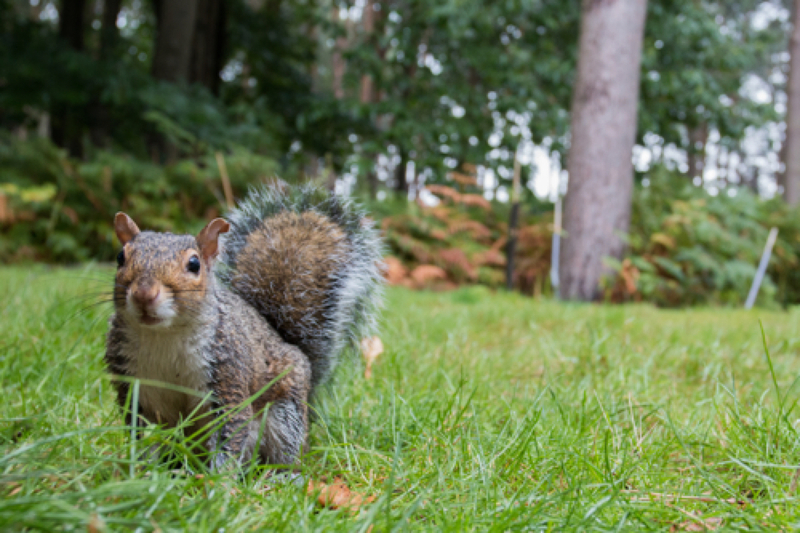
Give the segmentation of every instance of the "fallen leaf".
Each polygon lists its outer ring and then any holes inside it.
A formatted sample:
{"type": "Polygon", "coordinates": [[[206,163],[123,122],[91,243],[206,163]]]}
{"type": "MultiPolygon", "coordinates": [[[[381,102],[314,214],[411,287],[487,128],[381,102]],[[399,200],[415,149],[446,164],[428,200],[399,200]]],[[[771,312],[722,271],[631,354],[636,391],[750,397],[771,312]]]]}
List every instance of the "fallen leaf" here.
{"type": "Polygon", "coordinates": [[[87,533],[98,533],[106,529],[104,521],[96,514],[92,514],[87,525],[87,533]]]}
{"type": "Polygon", "coordinates": [[[703,518],[696,512],[689,512],[676,506],[667,503],[666,505],[689,517],[690,519],[671,526],[670,530],[671,532],[682,531],[691,531],[695,532],[702,531],[711,531],[716,530],[722,526],[723,522],[722,518],[717,517],[703,518]]]}
{"type": "Polygon", "coordinates": [[[372,375],[372,365],[379,355],[383,353],[384,349],[381,339],[374,335],[373,337],[365,338],[360,343],[362,354],[365,360],[366,366],[364,375],[365,379],[371,379],[372,375]]]}
{"type": "Polygon", "coordinates": [[[317,499],[318,505],[333,509],[344,509],[354,513],[358,511],[364,504],[373,502],[376,498],[372,496],[365,498],[359,494],[350,490],[339,478],[333,484],[328,485],[323,482],[315,482],[310,480],[306,491],[310,495],[318,494],[317,499]]]}

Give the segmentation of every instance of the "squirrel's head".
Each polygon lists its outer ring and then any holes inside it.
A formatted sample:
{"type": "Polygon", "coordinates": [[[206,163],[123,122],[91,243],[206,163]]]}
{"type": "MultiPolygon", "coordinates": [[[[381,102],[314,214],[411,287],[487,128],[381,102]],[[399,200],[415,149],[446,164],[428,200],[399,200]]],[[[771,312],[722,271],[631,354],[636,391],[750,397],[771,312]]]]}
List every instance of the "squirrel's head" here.
{"type": "Polygon", "coordinates": [[[116,215],[114,222],[115,232],[123,247],[117,257],[118,266],[114,294],[115,307],[130,323],[155,328],[179,327],[190,323],[199,311],[213,276],[212,267],[219,250],[219,236],[230,229],[229,223],[221,218],[214,219],[195,237],[188,235],[175,235],[170,233],[142,232],[129,216],[121,212],[116,215]]]}

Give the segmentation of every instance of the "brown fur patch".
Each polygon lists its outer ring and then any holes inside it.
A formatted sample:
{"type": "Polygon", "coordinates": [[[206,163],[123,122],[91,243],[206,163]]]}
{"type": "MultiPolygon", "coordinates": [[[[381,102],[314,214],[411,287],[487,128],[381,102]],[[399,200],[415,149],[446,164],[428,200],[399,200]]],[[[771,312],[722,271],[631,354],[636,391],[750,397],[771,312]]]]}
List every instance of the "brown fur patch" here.
{"type": "Polygon", "coordinates": [[[317,324],[323,324],[327,296],[330,292],[343,256],[350,250],[345,233],[326,217],[314,212],[298,213],[284,212],[267,220],[248,236],[247,243],[237,257],[237,272],[231,283],[235,290],[244,287],[257,287],[257,293],[253,294],[249,288],[242,291],[253,295],[259,301],[249,301],[263,311],[276,315],[271,317],[289,342],[296,343],[302,338],[300,331],[292,331],[293,326],[308,326],[310,320],[317,324]],[[265,261],[265,255],[283,258],[283,261],[265,261]],[[314,310],[309,317],[308,309],[314,310]]]}

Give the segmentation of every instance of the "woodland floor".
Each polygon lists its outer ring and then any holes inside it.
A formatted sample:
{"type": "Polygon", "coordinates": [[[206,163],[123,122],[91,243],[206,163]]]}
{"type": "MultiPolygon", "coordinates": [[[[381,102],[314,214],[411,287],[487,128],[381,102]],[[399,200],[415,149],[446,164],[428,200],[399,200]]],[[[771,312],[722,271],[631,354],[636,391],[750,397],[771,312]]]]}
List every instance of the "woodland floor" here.
{"type": "MultiPolygon", "coordinates": [[[[386,350],[375,363],[372,380],[365,380],[360,369],[347,370],[316,407],[322,413],[312,432],[310,453],[301,461],[305,478],[332,484],[338,478],[359,496],[376,498],[358,510],[322,508],[301,482],[264,482],[262,471],[252,470],[239,477],[149,465],[129,459],[139,455],[118,413],[102,359],[109,303],[86,308],[110,288],[111,270],[99,268],[49,270],[38,268],[0,268],[0,530],[142,530],[240,531],[253,529],[370,531],[409,530],[703,530],[707,529],[786,530],[800,526],[797,486],[800,457],[796,379],[800,374],[800,311],[659,310],[643,305],[615,306],[566,304],[471,288],[442,294],[390,289],[381,334],[386,350]],[[763,322],[769,354],[765,349],[759,322],[763,322]]],[[[145,440],[163,440],[167,431],[152,429],[145,440]]]]}

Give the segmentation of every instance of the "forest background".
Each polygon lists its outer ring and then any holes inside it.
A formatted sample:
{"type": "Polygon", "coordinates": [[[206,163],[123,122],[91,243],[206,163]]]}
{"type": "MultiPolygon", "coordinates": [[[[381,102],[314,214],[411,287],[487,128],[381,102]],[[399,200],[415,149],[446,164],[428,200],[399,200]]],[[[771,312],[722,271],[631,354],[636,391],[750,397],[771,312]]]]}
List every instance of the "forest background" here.
{"type": "Polygon", "coordinates": [[[361,199],[379,221],[389,244],[390,281],[412,287],[448,288],[461,284],[507,285],[532,295],[552,293],[552,233],[563,236],[561,292],[567,298],[653,302],[664,307],[703,304],[739,305],[744,301],[770,228],[778,227],[779,235],[758,303],[783,307],[800,302],[800,218],[795,206],[800,196],[800,135],[800,81],[791,84],[793,72],[800,77],[800,36],[794,37],[796,7],[789,1],[636,0],[644,24],[615,24],[590,2],[361,0],[354,2],[263,0],[0,0],[0,262],[71,263],[114,258],[111,224],[115,211],[126,210],[144,228],[193,232],[260,181],[278,176],[293,183],[309,181],[361,199]],[[631,137],[621,171],[598,145],[606,137],[576,126],[577,114],[614,136],[597,107],[578,111],[580,88],[590,82],[590,65],[602,65],[603,47],[580,46],[592,28],[601,43],[636,43],[634,56],[611,63],[636,74],[615,98],[633,103],[631,137]],[[578,213],[608,213],[620,211],[594,256],[590,273],[573,282],[576,256],[568,247],[582,241],[578,213]],[[578,163],[588,158],[593,169],[610,169],[605,181],[587,174],[578,163]],[[587,183],[588,196],[570,198],[570,183],[587,183]],[[554,214],[566,194],[563,231],[554,214]]]}

